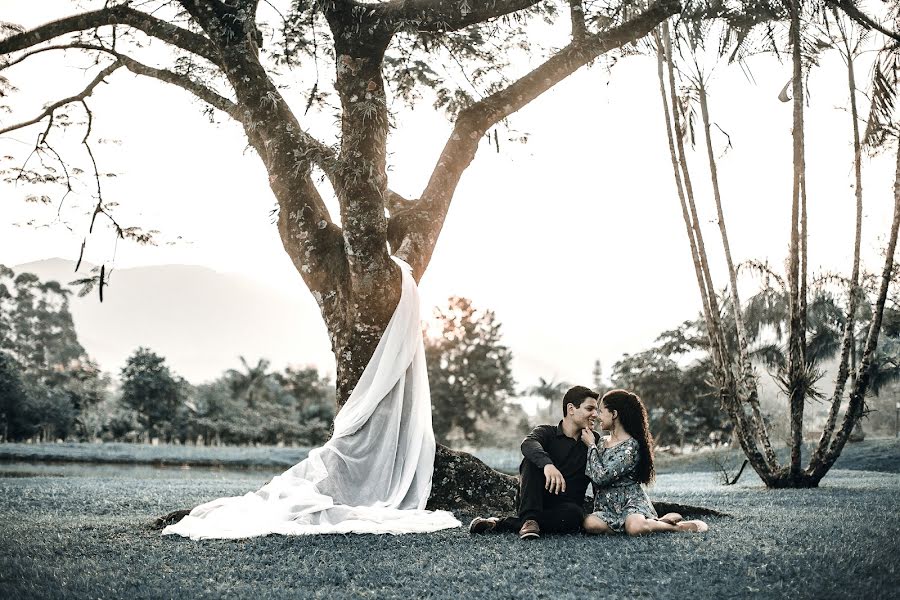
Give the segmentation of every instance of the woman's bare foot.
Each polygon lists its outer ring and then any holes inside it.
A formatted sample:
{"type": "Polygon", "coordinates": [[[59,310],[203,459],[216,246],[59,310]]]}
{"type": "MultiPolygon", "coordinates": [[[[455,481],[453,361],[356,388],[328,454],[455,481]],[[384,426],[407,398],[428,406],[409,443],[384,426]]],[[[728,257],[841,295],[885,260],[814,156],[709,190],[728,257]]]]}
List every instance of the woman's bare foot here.
{"type": "Polygon", "coordinates": [[[679,531],[700,533],[705,532],[709,529],[708,525],[704,522],[700,520],[690,520],[686,521],[681,521],[675,525],[679,531]]]}
{"type": "Polygon", "coordinates": [[[667,523],[672,525],[676,525],[684,520],[681,514],[675,513],[668,513],[658,519],[659,521],[667,523]]]}

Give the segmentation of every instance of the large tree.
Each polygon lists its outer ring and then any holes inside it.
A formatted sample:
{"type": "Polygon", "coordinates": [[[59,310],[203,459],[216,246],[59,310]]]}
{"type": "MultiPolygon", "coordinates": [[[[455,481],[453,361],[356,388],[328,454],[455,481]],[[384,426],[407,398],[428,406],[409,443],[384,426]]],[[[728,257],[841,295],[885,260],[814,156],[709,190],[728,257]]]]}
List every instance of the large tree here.
{"type": "MultiPolygon", "coordinates": [[[[1,129],[0,134],[33,125],[41,129],[35,151],[53,161],[57,156],[47,140],[58,113],[71,104],[87,110],[90,95],[120,68],[180,87],[238,123],[263,164],[278,205],[278,231],[285,249],[319,306],[337,362],[337,404],[346,401],[380,339],[400,296],[400,271],[389,255],[394,254],[410,264],[418,281],[427,269],[457,185],[484,137],[490,129],[599,56],[643,37],[657,24],[682,9],[678,0],[655,0],[647,4],[622,1],[584,5],[581,1],[499,0],[478,3],[465,0],[393,0],[382,2],[339,0],[294,1],[283,15],[275,53],[260,52],[263,24],[258,15],[270,5],[256,0],[157,0],[138,4],[123,0],[96,1],[97,10],[80,11],[27,31],[10,27],[0,46],[8,66],[41,52],[72,51],[97,57],[91,80],[80,93],[52,102],[34,117],[1,129]],[[438,101],[453,115],[453,128],[425,186],[415,200],[405,200],[389,188],[387,142],[391,126],[386,79],[397,83],[397,95],[413,99],[423,86],[438,87],[438,101]],[[300,106],[291,106],[282,93],[285,68],[322,63],[333,67],[334,90],[321,81],[311,86],[309,106],[328,91],[337,96],[338,125],[333,145],[309,135],[300,106]],[[540,65],[520,76],[504,57],[530,41],[524,22],[563,15],[571,22],[570,42],[550,52],[540,65]],[[487,90],[481,99],[439,86],[432,75],[444,59],[464,61],[487,90]],[[338,202],[340,226],[327,208],[322,191],[330,186],[338,202]],[[149,64],[147,46],[169,49],[167,64],[149,64]],[[322,172],[328,185],[316,178],[322,172]]],[[[141,239],[143,234],[114,222],[109,202],[103,199],[98,176],[92,218],[110,218],[120,236],[141,239]]],[[[27,180],[68,182],[69,173],[61,166],[49,175],[24,169],[16,175],[27,180]]],[[[90,150],[90,117],[83,143],[90,150]]],[[[100,271],[98,284],[102,293],[105,273],[100,271]]]]}
{"type": "MultiPolygon", "coordinates": [[[[681,8],[677,0],[657,0],[642,10],[627,2],[604,11],[601,29],[586,23],[581,3],[572,2],[572,41],[529,73],[511,82],[499,71],[491,79],[493,92],[477,101],[444,89],[444,97],[456,115],[453,130],[420,197],[408,202],[390,190],[388,178],[386,145],[390,127],[385,77],[398,79],[400,94],[416,80],[428,80],[430,49],[447,44],[478,67],[494,72],[491,44],[500,43],[504,49],[526,39],[517,21],[539,14],[551,16],[559,6],[535,0],[498,0],[488,3],[413,1],[364,2],[333,0],[294,4],[284,17],[282,46],[274,53],[279,64],[260,53],[259,0],[181,0],[134,5],[127,1],[98,3],[100,9],[77,13],[0,41],[0,53],[12,64],[35,53],[66,48],[98,57],[95,76],[81,93],[52,103],[35,118],[2,129],[6,132],[37,123],[52,128],[54,114],[73,102],[87,106],[89,96],[120,67],[182,88],[238,122],[268,171],[270,186],[279,204],[278,229],[285,249],[316,300],[330,335],[337,364],[338,404],[347,399],[380,338],[400,295],[400,272],[389,256],[394,254],[412,265],[417,280],[425,273],[457,185],[486,131],[598,56],[644,36],[655,25],[681,8]],[[340,127],[334,147],[312,137],[303,125],[303,116],[281,94],[279,68],[330,56],[334,67],[334,88],[340,104],[340,127]],[[152,66],[136,58],[147,43],[167,45],[176,59],[170,68],[152,66]],[[325,174],[340,205],[340,227],[328,210],[315,177],[315,168],[325,174]],[[490,37],[489,28],[499,28],[501,35],[490,37]]],[[[108,204],[98,197],[94,215],[111,216],[108,204]]],[[[37,145],[45,151],[48,144],[45,132],[37,145]]],[[[120,236],[136,233],[121,227],[120,236]]]]}

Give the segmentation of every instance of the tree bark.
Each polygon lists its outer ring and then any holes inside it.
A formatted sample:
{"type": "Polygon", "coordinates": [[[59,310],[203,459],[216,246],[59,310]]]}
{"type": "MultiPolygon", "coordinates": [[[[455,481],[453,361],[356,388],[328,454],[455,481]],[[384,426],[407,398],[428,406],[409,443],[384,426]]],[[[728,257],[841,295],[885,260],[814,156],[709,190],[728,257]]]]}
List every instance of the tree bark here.
{"type": "Polygon", "coordinates": [[[765,483],[773,477],[772,471],[759,451],[740,400],[731,371],[730,360],[721,333],[721,326],[717,327],[718,319],[718,307],[710,303],[715,291],[711,289],[711,280],[708,274],[708,262],[704,260],[705,250],[701,253],[701,249],[696,238],[699,228],[695,226],[696,210],[690,212],[682,179],[687,170],[686,162],[683,157],[679,160],[678,148],[683,156],[684,148],[680,139],[677,98],[673,90],[675,85],[670,39],[667,24],[663,24],[657,39],[657,70],[671,160],[685,226],[688,236],[706,323],[711,355],[719,378],[719,394],[735,428],[735,433],[743,451],[765,483]],[[664,65],[669,69],[669,94],[672,99],[672,112],[670,113],[665,83],[664,65]]]}
{"type": "Polygon", "coordinates": [[[719,227],[729,275],[731,297],[734,316],[739,355],[740,384],[738,388],[738,403],[745,398],[751,408],[755,422],[755,434],[761,442],[771,471],[778,469],[778,462],[760,409],[757,383],[749,354],[742,312],[742,307],[737,286],[737,276],[732,257],[721,199],[717,166],[711,140],[710,120],[705,83],[701,74],[698,83],[699,98],[704,128],[707,153],[719,227]]]}
{"type": "Polygon", "coordinates": [[[436,453],[431,495],[426,508],[434,510],[449,510],[482,515],[511,514],[516,513],[516,501],[518,490],[518,478],[495,471],[470,454],[454,451],[439,444],[436,453]]]}
{"type": "Polygon", "coordinates": [[[898,147],[896,165],[894,191],[894,212],[879,289],[861,360],[854,385],[851,391],[848,406],[840,430],[820,463],[811,468],[807,478],[811,485],[817,485],[838,458],[844,446],[852,433],[855,424],[862,416],[865,406],[865,395],[869,385],[873,367],[873,357],[880,333],[884,309],[893,272],[898,233],[900,226],[900,147],[898,147]]]}
{"type": "MultiPolygon", "coordinates": [[[[855,349],[855,319],[860,293],[859,280],[862,218],[863,201],[861,171],[862,152],[861,148],[854,67],[854,54],[849,45],[848,35],[838,21],[843,38],[848,79],[854,152],[855,199],[856,205],[855,232],[853,262],[849,286],[847,315],[844,327],[838,369],[828,417],[816,449],[810,461],[809,471],[814,471],[822,459],[832,439],[849,374],[856,370],[855,349]]],[[[833,10],[834,16],[838,19],[837,11],[833,10]]],[[[855,384],[855,378],[851,384],[855,384]]]]}
{"type": "Polygon", "coordinates": [[[803,89],[800,20],[801,0],[791,0],[790,31],[790,41],[792,48],[793,77],[792,81],[793,103],[793,166],[794,174],[792,200],[789,263],[789,332],[788,385],[790,420],[790,444],[791,448],[789,477],[794,480],[800,479],[803,424],[803,413],[806,396],[807,376],[804,361],[803,334],[805,327],[801,310],[801,283],[800,278],[801,243],[799,227],[801,194],[804,182],[803,129],[803,89]]]}

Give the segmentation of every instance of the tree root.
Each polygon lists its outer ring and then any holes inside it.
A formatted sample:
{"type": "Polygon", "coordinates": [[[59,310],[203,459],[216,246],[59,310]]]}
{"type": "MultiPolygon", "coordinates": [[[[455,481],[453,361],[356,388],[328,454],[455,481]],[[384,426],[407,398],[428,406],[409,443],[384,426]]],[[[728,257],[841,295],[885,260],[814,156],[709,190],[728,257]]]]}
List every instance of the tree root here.
{"type": "Polygon", "coordinates": [[[157,518],[152,521],[148,527],[152,530],[161,530],[167,526],[177,523],[191,512],[190,509],[179,509],[171,512],[163,516],[157,518]]]}

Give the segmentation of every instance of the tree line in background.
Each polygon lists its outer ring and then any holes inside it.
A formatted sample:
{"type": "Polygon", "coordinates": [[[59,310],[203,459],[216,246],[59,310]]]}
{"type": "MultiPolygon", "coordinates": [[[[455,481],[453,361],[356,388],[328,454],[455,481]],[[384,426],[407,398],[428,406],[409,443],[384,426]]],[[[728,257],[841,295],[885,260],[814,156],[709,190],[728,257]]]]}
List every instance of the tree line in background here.
{"type": "MultiPolygon", "coordinates": [[[[319,445],[329,438],[336,407],[333,382],[311,367],[273,371],[265,358],[252,365],[240,356],[241,369],[230,369],[213,381],[194,386],[170,370],[164,358],[149,348],[137,348],[122,367],[117,382],[101,371],[78,341],[69,306],[71,290],[55,281],[43,282],[32,273],[18,273],[0,264],[0,439],[6,441],[67,439],[117,441],[148,441],[154,439],[168,442],[218,444],[274,444],[319,445]]],[[[477,311],[466,298],[450,298],[447,307],[435,311],[441,330],[425,338],[432,392],[434,429],[439,441],[457,445],[517,445],[530,426],[527,415],[519,405],[508,401],[516,394],[511,369],[512,352],[501,343],[500,325],[491,311],[477,311]]]]}
{"type": "MultiPolygon", "coordinates": [[[[241,368],[228,370],[214,381],[194,386],[171,371],[163,357],[147,348],[138,348],[126,361],[116,382],[93,362],[78,341],[69,307],[70,289],[0,266],[0,435],[3,439],[145,441],[156,438],[168,442],[214,444],[288,444],[316,446],[329,439],[334,413],[334,384],[312,367],[273,370],[265,358],[251,364],[240,356],[241,368]]],[[[519,393],[511,371],[512,351],[502,343],[501,325],[493,311],[477,309],[469,299],[453,296],[444,307],[434,309],[434,327],[424,335],[436,439],[450,446],[516,447],[535,422],[554,423],[560,419],[559,402],[570,383],[544,379],[519,393]],[[521,394],[545,399],[535,415],[529,415],[514,399],[521,394]]],[[[729,444],[733,426],[712,383],[714,375],[702,316],[660,334],[653,347],[624,357],[614,364],[607,383],[598,360],[594,367],[592,385],[601,393],[612,387],[635,390],[647,403],[652,433],[661,448],[729,444]]],[[[784,346],[788,315],[785,283],[764,264],[752,263],[743,266],[763,277],[759,291],[746,302],[743,323],[754,362],[776,375],[785,363],[784,346]]],[[[834,290],[835,278],[821,277],[815,281],[808,312],[810,359],[821,379],[826,364],[838,354],[847,308],[834,290]]],[[[894,295],[885,311],[883,334],[876,351],[871,393],[876,396],[900,379],[900,300],[894,295]]],[[[863,325],[872,317],[867,302],[857,302],[855,321],[863,325]]],[[[862,351],[863,335],[854,344],[854,357],[862,351]]],[[[725,321],[734,319],[723,302],[725,321]]]]}
{"type": "Polygon", "coordinates": [[[126,361],[116,385],[108,374],[103,374],[78,341],[69,307],[70,290],[56,282],[43,282],[31,273],[17,273],[0,265],[0,435],[5,440],[56,439],[144,441],[154,439],[183,443],[246,444],[250,443],[316,445],[328,439],[335,410],[333,384],[312,367],[271,371],[269,363],[262,358],[253,366],[241,358],[242,370],[228,370],[214,381],[194,386],[170,370],[163,357],[146,348],[138,348],[126,361]]]}

